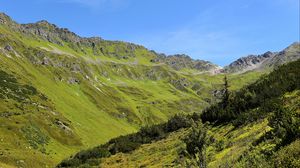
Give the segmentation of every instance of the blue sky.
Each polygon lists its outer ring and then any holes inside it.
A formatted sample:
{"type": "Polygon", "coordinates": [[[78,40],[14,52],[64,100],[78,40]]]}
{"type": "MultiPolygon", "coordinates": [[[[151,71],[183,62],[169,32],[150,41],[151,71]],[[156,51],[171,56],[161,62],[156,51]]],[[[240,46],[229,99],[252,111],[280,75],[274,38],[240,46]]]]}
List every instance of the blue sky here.
{"type": "Polygon", "coordinates": [[[119,40],[137,43],[154,50],[168,54],[183,53],[187,54],[196,59],[208,60],[223,66],[242,56],[250,54],[259,54],[268,51],[279,51],[296,41],[299,41],[299,0],[25,0],[4,0],[0,2],[0,11],[4,12],[20,23],[34,22],[44,19],[61,27],[65,27],[82,36],[99,36],[105,39],[112,40],[119,40]]]}

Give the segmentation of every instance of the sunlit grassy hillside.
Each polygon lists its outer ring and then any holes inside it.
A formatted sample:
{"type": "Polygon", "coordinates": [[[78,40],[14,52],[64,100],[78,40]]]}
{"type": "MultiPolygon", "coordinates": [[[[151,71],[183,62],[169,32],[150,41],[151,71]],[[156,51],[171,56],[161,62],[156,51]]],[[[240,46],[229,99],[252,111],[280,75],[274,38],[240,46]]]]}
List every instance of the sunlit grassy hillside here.
{"type": "MultiPolygon", "coordinates": [[[[213,93],[222,87],[224,74],[212,75],[208,73],[189,73],[178,71],[163,63],[152,62],[154,58],[159,57],[154,53],[141,46],[129,43],[114,41],[108,41],[100,39],[82,39],[80,43],[75,43],[71,40],[79,37],[62,31],[61,37],[52,33],[57,29],[46,22],[40,22],[34,25],[21,26],[1,14],[1,18],[4,24],[0,24],[0,139],[0,162],[2,167],[16,166],[21,167],[52,167],[68,156],[80,150],[106,142],[111,138],[135,132],[142,126],[156,124],[166,121],[172,116],[178,113],[186,114],[200,111],[218,100],[213,93]],[[43,37],[42,31],[51,33],[43,37]],[[40,29],[35,29],[36,25],[40,29]]],[[[263,72],[250,72],[239,75],[228,75],[228,79],[232,82],[231,89],[236,90],[248,83],[255,81],[263,72]]]]}

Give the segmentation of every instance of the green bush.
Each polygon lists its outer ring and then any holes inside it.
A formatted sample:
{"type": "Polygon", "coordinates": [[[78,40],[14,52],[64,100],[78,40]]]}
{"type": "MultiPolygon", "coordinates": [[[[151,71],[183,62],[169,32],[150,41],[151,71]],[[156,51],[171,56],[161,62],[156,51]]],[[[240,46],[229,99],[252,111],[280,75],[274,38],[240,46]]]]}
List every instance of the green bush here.
{"type": "Polygon", "coordinates": [[[110,156],[120,152],[125,153],[131,152],[139,147],[143,144],[150,143],[153,141],[159,140],[164,138],[171,132],[184,128],[190,127],[191,125],[188,118],[191,118],[191,116],[176,115],[169,120],[169,121],[165,123],[141,128],[139,132],[119,137],[112,139],[107,143],[102,145],[85,151],[81,151],[74,156],[61,162],[57,167],[72,167],[76,166],[77,167],[85,165],[93,164],[95,160],[101,158],[110,156]]]}
{"type": "Polygon", "coordinates": [[[203,125],[201,121],[196,122],[196,123],[192,121],[192,129],[191,131],[184,140],[184,141],[186,145],[186,150],[188,155],[188,159],[189,157],[192,164],[193,163],[200,167],[201,168],[205,168],[206,166],[206,157],[205,150],[206,152],[206,147],[208,143],[207,128],[203,125]]]}
{"type": "Polygon", "coordinates": [[[300,167],[300,140],[296,140],[296,141],[285,147],[279,150],[272,158],[271,163],[273,166],[274,167],[278,167],[295,168],[300,167]]]}
{"type": "Polygon", "coordinates": [[[268,103],[287,92],[290,92],[296,89],[300,89],[300,60],[296,61],[281,66],[277,69],[272,72],[268,75],[262,78],[254,83],[247,86],[241,89],[240,91],[230,94],[230,96],[226,95],[223,101],[204,110],[201,116],[203,121],[207,121],[221,123],[230,122],[236,119],[241,119],[236,124],[242,123],[247,121],[249,116],[254,118],[252,119],[257,119],[262,114],[258,113],[250,115],[240,115],[256,108],[261,107],[264,111],[269,112],[268,109],[263,109],[265,108],[272,107],[267,105],[268,103]],[[226,106],[223,105],[226,104],[226,106]]]}
{"type": "Polygon", "coordinates": [[[274,110],[274,114],[269,120],[269,125],[274,128],[272,132],[274,136],[280,138],[281,140],[281,144],[280,142],[279,146],[283,146],[288,144],[300,137],[300,118],[299,114],[297,114],[296,110],[291,110],[282,106],[281,103],[274,103],[273,106],[274,110]]]}

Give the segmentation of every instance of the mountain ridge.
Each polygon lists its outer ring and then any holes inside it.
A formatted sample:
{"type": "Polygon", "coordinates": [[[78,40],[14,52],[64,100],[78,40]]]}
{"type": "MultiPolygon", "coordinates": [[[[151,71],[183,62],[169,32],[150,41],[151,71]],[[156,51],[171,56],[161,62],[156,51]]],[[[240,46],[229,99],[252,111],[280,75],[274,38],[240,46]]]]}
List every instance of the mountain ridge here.
{"type": "MultiPolygon", "coordinates": [[[[145,47],[137,44],[126,42],[121,41],[117,41],[105,40],[100,37],[82,37],[73,32],[66,28],[61,28],[56,25],[49,22],[45,20],[41,20],[34,23],[23,24],[19,24],[11,19],[9,16],[4,13],[0,13],[0,24],[4,24],[9,26],[16,30],[26,34],[36,35],[44,40],[63,46],[65,42],[73,44],[68,46],[76,51],[80,51],[84,54],[88,54],[84,47],[92,48],[94,55],[109,54],[115,55],[111,53],[104,51],[100,42],[123,43],[127,45],[127,50],[124,51],[130,54],[121,56],[116,56],[120,59],[127,59],[132,56],[131,51],[141,47],[153,53],[156,56],[148,61],[152,63],[163,63],[171,67],[176,70],[181,70],[187,68],[193,69],[199,71],[204,71],[209,72],[213,74],[222,73],[241,73],[252,70],[258,70],[266,67],[268,68],[286,63],[290,61],[288,57],[287,59],[280,57],[285,57],[286,53],[290,47],[300,47],[300,42],[295,42],[285,49],[280,52],[271,52],[269,51],[263,54],[259,55],[248,55],[248,56],[239,58],[223,68],[209,61],[202,60],[198,59],[194,59],[189,56],[184,54],[180,54],[168,55],[162,53],[158,53],[152,50],[149,50],[145,47]],[[268,62],[266,65],[262,62],[268,62]]],[[[290,59],[293,60],[300,57],[290,59]]]]}
{"type": "Polygon", "coordinates": [[[278,66],[289,62],[294,61],[300,58],[300,42],[294,42],[286,48],[279,52],[271,52],[269,51],[263,54],[259,55],[251,55],[244,57],[242,57],[233,62],[227,66],[223,67],[225,72],[234,73],[238,72],[240,73],[251,70],[259,70],[263,69],[274,68],[278,66]]]}
{"type": "MultiPolygon", "coordinates": [[[[0,164],[11,165],[21,167],[47,167],[56,165],[66,156],[81,150],[104,143],[113,138],[138,131],[143,126],[149,126],[162,123],[178,113],[187,114],[200,111],[221,99],[217,96],[222,90],[224,74],[217,73],[213,75],[208,71],[213,70],[216,65],[200,60],[196,61],[185,55],[166,56],[158,54],[141,46],[119,41],[110,41],[96,38],[97,44],[93,45],[93,39],[81,39],[67,30],[57,28],[46,21],[42,21],[37,24],[22,26],[10,19],[7,15],[1,14],[0,19],[0,138],[0,164]]],[[[256,80],[268,71],[250,71],[241,74],[227,73],[227,77],[231,84],[230,89],[237,90],[256,80]]],[[[290,49],[282,54],[290,54],[290,49]]]]}
{"type": "MultiPolygon", "coordinates": [[[[97,50],[97,45],[102,41],[119,42],[127,44],[129,49],[133,50],[137,47],[141,47],[146,49],[145,47],[137,44],[127,42],[119,41],[115,41],[105,40],[100,37],[82,37],[71,31],[66,28],[60,28],[54,24],[50,23],[45,20],[38,21],[34,23],[23,24],[19,24],[12,20],[9,16],[4,13],[0,13],[0,23],[13,27],[14,29],[26,34],[31,34],[36,35],[47,41],[63,46],[63,42],[70,42],[77,45],[71,47],[76,50],[81,50],[83,51],[81,46],[85,46],[90,47],[97,50]]],[[[196,70],[200,70],[209,71],[217,66],[212,63],[208,61],[191,59],[188,55],[185,60],[187,60],[188,64],[195,64],[195,66],[187,66],[190,68],[195,68],[196,70]]],[[[178,54],[167,56],[163,54],[157,54],[156,52],[152,52],[158,57],[149,61],[153,63],[155,62],[164,63],[171,65],[170,61],[174,64],[179,64],[176,57],[180,58],[184,54],[178,54]]],[[[180,68],[180,64],[175,66],[171,66],[176,70],[185,68],[185,66],[181,67],[180,68]]],[[[100,48],[100,52],[104,52],[100,48]]],[[[99,51],[93,52],[97,54],[99,51]]]]}

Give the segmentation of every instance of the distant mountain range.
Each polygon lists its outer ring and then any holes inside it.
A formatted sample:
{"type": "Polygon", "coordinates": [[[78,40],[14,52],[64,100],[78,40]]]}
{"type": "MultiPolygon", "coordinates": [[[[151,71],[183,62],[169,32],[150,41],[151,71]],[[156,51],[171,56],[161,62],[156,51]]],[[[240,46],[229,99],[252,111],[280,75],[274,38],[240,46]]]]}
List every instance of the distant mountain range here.
{"type": "MultiPolygon", "coordinates": [[[[168,65],[176,70],[189,69],[193,69],[199,71],[205,71],[215,73],[229,73],[236,72],[240,73],[251,70],[257,70],[267,68],[271,68],[300,58],[300,53],[299,51],[300,43],[296,42],[280,52],[267,52],[261,55],[251,55],[237,59],[237,60],[224,67],[224,69],[219,66],[208,61],[200,60],[193,60],[190,56],[183,54],[167,55],[158,53],[154,51],[150,51],[156,56],[149,61],[155,63],[163,63],[168,65]]],[[[62,46],[66,43],[71,43],[69,47],[70,47],[76,51],[80,51],[86,54],[87,52],[81,47],[88,47],[92,48],[94,54],[97,55],[105,54],[105,49],[101,47],[101,43],[105,41],[113,43],[118,43],[118,41],[110,41],[104,40],[99,37],[92,37],[88,38],[84,37],[81,37],[65,28],[59,28],[54,24],[50,23],[45,20],[39,21],[35,23],[25,24],[19,24],[12,20],[10,17],[3,13],[0,13],[0,23],[7,25],[14,30],[21,32],[28,35],[35,35],[42,39],[62,46]]],[[[121,56],[117,52],[107,53],[113,55],[119,59],[126,59],[132,56],[131,51],[137,48],[145,48],[142,46],[124,42],[127,46],[127,50],[125,55],[121,56]]]]}
{"type": "Polygon", "coordinates": [[[195,112],[199,113],[204,109],[220,101],[220,96],[223,92],[224,76],[226,75],[230,85],[230,91],[238,90],[248,84],[252,83],[277,66],[298,59],[300,55],[299,50],[299,43],[295,43],[281,52],[276,53],[268,52],[262,55],[241,58],[224,68],[207,61],[193,59],[187,55],[181,54],[167,56],[148,49],[140,45],[126,42],[105,40],[99,37],[81,37],[65,28],[61,28],[44,20],[35,23],[25,24],[20,24],[14,21],[4,13],[0,13],[0,167],[53,167],[64,159],[80,150],[101,144],[121,135],[126,135],[137,131],[143,126],[149,126],[162,123],[166,121],[176,114],[191,114],[195,112]]]}

